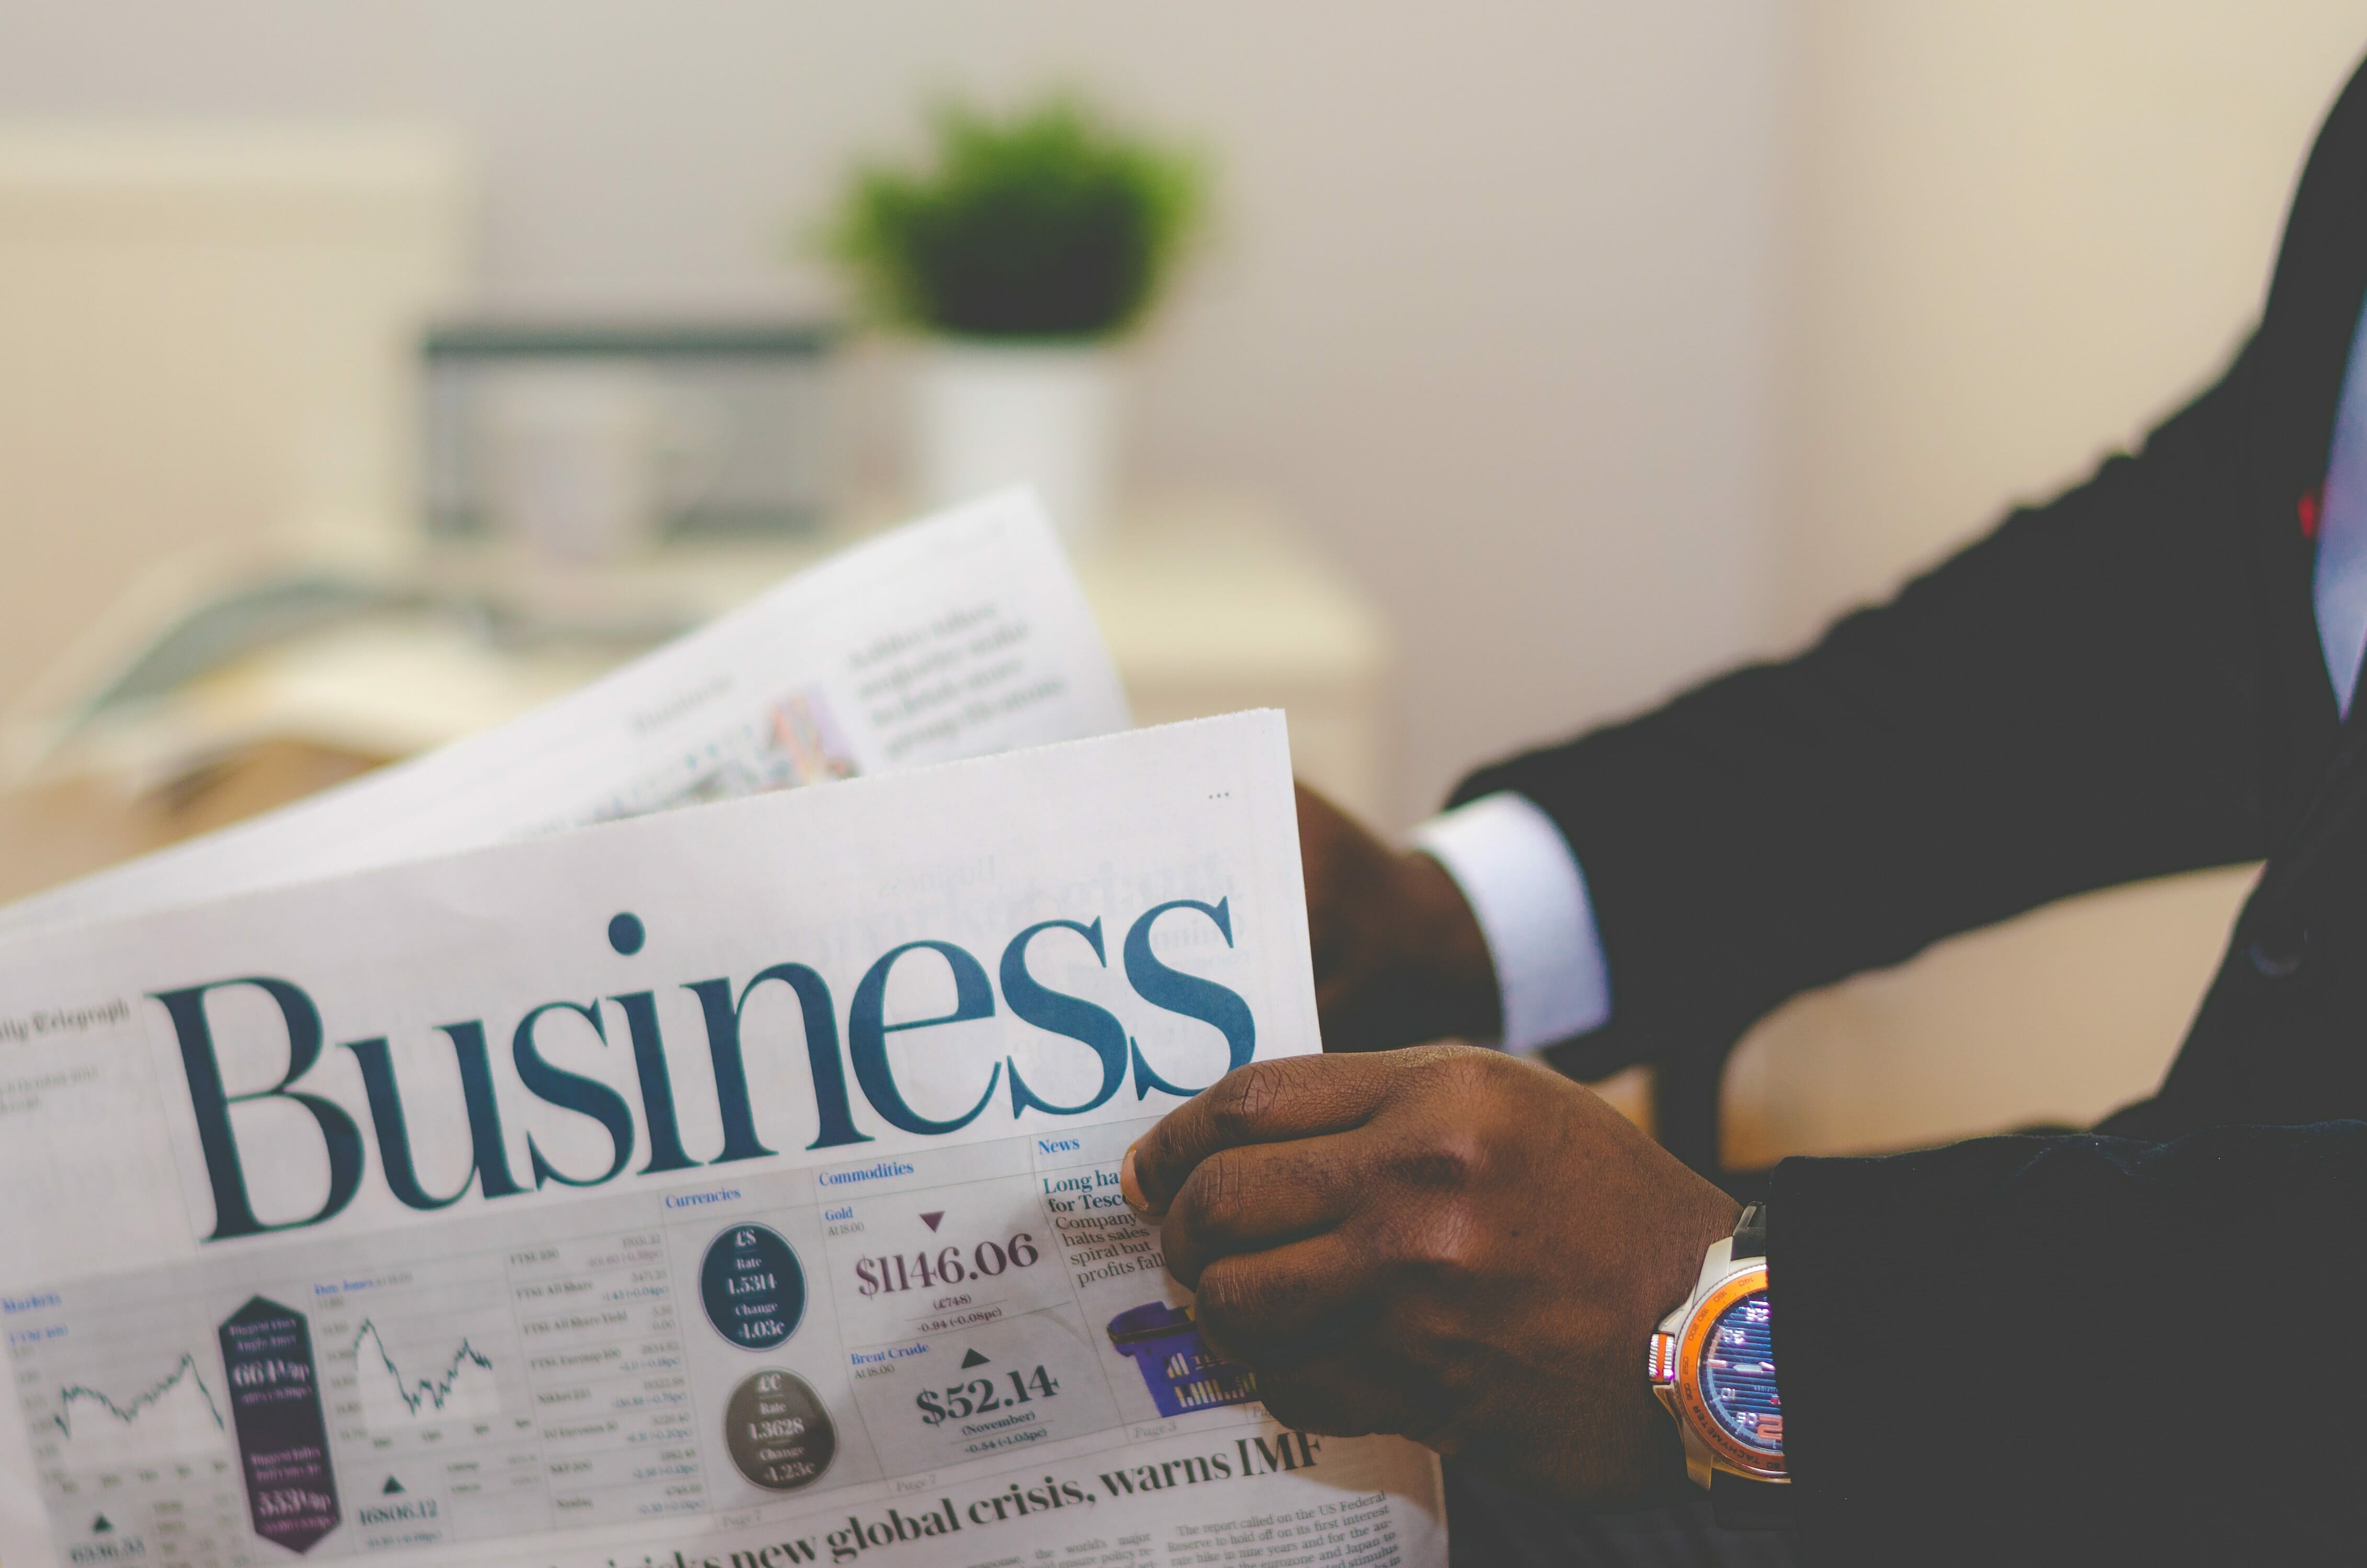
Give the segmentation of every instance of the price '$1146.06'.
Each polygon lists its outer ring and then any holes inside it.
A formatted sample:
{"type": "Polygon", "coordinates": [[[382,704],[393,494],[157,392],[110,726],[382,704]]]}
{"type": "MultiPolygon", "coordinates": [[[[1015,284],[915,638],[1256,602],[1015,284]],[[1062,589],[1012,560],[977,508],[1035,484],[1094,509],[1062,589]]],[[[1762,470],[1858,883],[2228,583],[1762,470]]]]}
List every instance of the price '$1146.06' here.
{"type": "Polygon", "coordinates": [[[1014,1268],[1026,1268],[1039,1262],[1041,1254],[1030,1234],[1017,1233],[1005,1242],[985,1241],[967,1249],[955,1244],[930,1251],[857,1257],[855,1267],[860,1294],[865,1298],[916,1289],[936,1289],[979,1278],[992,1278],[1014,1268]]]}

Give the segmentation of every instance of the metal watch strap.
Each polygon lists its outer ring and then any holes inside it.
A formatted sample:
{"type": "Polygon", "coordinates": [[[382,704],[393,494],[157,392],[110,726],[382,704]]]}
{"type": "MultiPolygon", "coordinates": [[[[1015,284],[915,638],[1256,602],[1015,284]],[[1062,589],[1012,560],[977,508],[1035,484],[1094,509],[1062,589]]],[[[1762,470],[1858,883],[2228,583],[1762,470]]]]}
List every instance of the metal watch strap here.
{"type": "Polygon", "coordinates": [[[1736,1261],[1765,1256],[1766,1252],[1767,1228],[1767,1205],[1755,1201],[1744,1209],[1732,1235],[1731,1258],[1736,1261]]]}

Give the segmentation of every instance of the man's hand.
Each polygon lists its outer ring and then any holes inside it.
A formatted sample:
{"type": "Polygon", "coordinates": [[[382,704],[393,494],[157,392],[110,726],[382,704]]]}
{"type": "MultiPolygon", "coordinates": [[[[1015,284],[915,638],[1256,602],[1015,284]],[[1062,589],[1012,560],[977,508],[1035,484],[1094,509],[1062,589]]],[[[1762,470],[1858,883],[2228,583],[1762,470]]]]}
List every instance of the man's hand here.
{"type": "Polygon", "coordinates": [[[1707,1247],[1733,1229],[1738,1206],[1660,1149],[1591,1092],[1544,1069],[1480,1049],[1437,1047],[1373,1055],[1289,1058],[1242,1067],[1171,1114],[1130,1151],[1122,1174],[1127,1199],[1161,1223],[1168,1269],[1197,1293],[1195,1315],[1211,1343],[1256,1370],[1262,1396],[1277,1421],[1322,1434],[1400,1433],[1551,1495],[1600,1505],[1628,1502],[1682,1477],[1673,1429],[1648,1390],[1645,1357],[1650,1332],[1689,1292],[1707,1247]]]}
{"type": "Polygon", "coordinates": [[[1489,1039],[1501,1030],[1500,996],[1484,937],[1461,892],[1443,866],[1425,854],[1395,852],[1324,799],[1302,786],[1297,790],[1297,814],[1319,1016],[1326,1051],[1375,1051],[1444,1038],[1489,1039]]]}

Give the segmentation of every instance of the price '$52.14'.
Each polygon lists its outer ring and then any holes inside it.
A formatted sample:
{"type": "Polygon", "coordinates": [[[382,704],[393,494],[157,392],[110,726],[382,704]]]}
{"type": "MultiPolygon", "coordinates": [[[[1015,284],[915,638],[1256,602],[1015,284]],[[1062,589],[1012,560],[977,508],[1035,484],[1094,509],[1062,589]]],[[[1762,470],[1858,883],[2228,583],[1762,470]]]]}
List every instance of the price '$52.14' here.
{"type": "Polygon", "coordinates": [[[914,1397],[923,1423],[933,1426],[950,1419],[959,1421],[1056,1397],[1059,1391],[1058,1380],[1040,1363],[1032,1372],[1024,1374],[1015,1369],[997,1378],[983,1377],[941,1390],[923,1390],[914,1397]]]}

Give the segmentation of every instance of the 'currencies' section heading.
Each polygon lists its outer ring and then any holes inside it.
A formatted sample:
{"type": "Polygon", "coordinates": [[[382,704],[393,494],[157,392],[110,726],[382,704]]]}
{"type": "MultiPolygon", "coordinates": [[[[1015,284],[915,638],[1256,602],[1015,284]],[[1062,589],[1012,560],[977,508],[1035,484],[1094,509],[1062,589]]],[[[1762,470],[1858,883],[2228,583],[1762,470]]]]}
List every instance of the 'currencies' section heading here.
{"type": "MultiPolygon", "coordinates": [[[[685,1148],[654,988],[609,995],[630,1049],[639,1105],[609,1084],[555,1064],[537,1040],[546,1019],[572,1015],[610,1044],[609,1013],[596,1002],[550,999],[521,1007],[515,1020],[480,1018],[436,1026],[456,1064],[472,1158],[460,1180],[443,1192],[429,1191],[414,1163],[411,1120],[386,1035],[341,1040],[360,1072],[360,1104],[341,1096],[316,1074],[325,1057],[328,1030],[312,995],[296,979],[247,974],[149,994],[171,1020],[215,1210],[208,1243],[320,1225],[345,1211],[372,1176],[410,1210],[443,1210],[473,1195],[486,1202],[555,1186],[597,1187],[626,1176],[648,1176],[779,1156],[759,1138],[757,1107],[743,1057],[741,1025],[752,998],[780,986],[795,1002],[803,1026],[805,1075],[820,1123],[810,1152],[873,1142],[855,1096],[877,1121],[909,1135],[955,1134],[987,1115],[1079,1117],[1107,1104],[1131,1079],[1135,1096],[1189,1096],[1206,1086],[1164,1079],[1107,1008],[1046,984],[1031,969],[1031,953],[1059,942],[1109,968],[1103,918],[1040,920],[1009,937],[990,970],[968,947],[940,939],[908,940],[874,959],[850,994],[842,1045],[839,1006],[821,973],[807,963],[782,960],[747,975],[679,981],[697,999],[723,1139],[719,1153],[701,1160],[685,1148]],[[1086,1098],[1065,1104],[1033,1088],[1012,1055],[985,1062],[975,1103],[955,1117],[926,1117],[909,1103],[888,1049],[889,1036],[995,1017],[999,1006],[1030,1026],[1079,1043],[1099,1061],[1099,1086],[1086,1098]],[[518,1088],[534,1101],[578,1116],[606,1137],[606,1166],[567,1165],[527,1136],[524,1170],[515,1168],[504,1120],[520,1108],[497,1091],[492,1041],[505,1035],[518,1088]],[[286,1071],[267,1088],[232,1094],[222,1073],[218,1000],[232,993],[261,994],[284,1034],[286,1071]],[[287,1168],[289,1139],[314,1140],[329,1171],[325,1200],[308,1217],[268,1222],[255,1213],[245,1172],[266,1140],[271,1168],[287,1168]],[[953,1009],[936,1017],[889,1022],[886,1013],[889,976],[900,966],[934,965],[953,982],[953,1009]],[[233,1119],[237,1107],[279,1106],[278,1115],[233,1119]]],[[[1168,965],[1152,949],[1154,929],[1193,922],[1235,946],[1230,900],[1169,899],[1134,916],[1118,948],[1126,983],[1145,1004],[1211,1026],[1224,1038],[1229,1068],[1253,1060],[1257,1028],[1249,1002],[1234,989],[1168,965]]],[[[609,921],[608,943],[620,956],[639,953],[647,937],[641,920],[625,912],[609,921]]]]}

